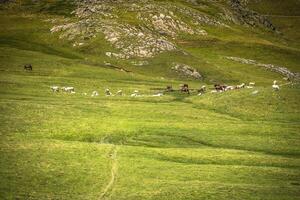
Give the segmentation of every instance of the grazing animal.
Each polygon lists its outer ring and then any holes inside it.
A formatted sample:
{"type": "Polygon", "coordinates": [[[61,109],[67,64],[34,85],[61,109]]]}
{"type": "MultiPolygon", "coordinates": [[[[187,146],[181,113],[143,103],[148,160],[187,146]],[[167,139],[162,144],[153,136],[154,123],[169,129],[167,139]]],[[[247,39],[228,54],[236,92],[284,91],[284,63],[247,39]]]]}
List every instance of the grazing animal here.
{"type": "Polygon", "coordinates": [[[174,91],[172,87],[173,86],[167,86],[166,88],[166,92],[170,92],[174,91]]]}
{"type": "Polygon", "coordinates": [[[216,91],[221,92],[225,91],[225,90],[227,86],[218,84],[215,84],[214,87],[216,91]]]}
{"type": "Polygon", "coordinates": [[[117,91],[116,95],[121,96],[123,96],[123,92],[124,91],[120,90],[118,91],[117,91]]]}
{"type": "Polygon", "coordinates": [[[200,94],[201,92],[201,94],[206,92],[206,86],[202,86],[198,91],[200,94]]]}
{"type": "Polygon", "coordinates": [[[255,86],[256,83],[255,82],[251,82],[250,81],[249,86],[255,86]]]}
{"type": "Polygon", "coordinates": [[[106,89],[105,92],[106,97],[107,96],[111,96],[112,94],[109,89],[106,89]]]}
{"type": "Polygon", "coordinates": [[[151,95],[154,97],[160,97],[164,95],[162,93],[158,93],[158,94],[151,95]]]}
{"type": "Polygon", "coordinates": [[[236,88],[237,89],[245,88],[245,83],[240,84],[242,85],[237,85],[236,88]]]}
{"type": "Polygon", "coordinates": [[[255,87],[251,86],[246,86],[247,89],[253,89],[255,87]]]}
{"type": "Polygon", "coordinates": [[[59,92],[59,89],[61,89],[57,86],[54,86],[50,87],[52,90],[52,92],[59,92]]]}
{"type": "Polygon", "coordinates": [[[137,91],[136,89],[131,95],[131,97],[135,97],[140,96],[139,93],[138,89],[137,91]]]}
{"type": "Polygon", "coordinates": [[[202,86],[198,91],[198,96],[200,96],[206,92],[206,86],[202,86]]]}
{"type": "Polygon", "coordinates": [[[91,96],[94,97],[99,96],[99,93],[97,91],[93,91],[91,96]]]}
{"type": "Polygon", "coordinates": [[[25,64],[24,66],[24,70],[32,71],[32,65],[30,64],[25,64]]]}
{"type": "Polygon", "coordinates": [[[61,87],[62,91],[71,93],[75,93],[75,91],[74,87],[62,87],[62,89],[61,87]]]}
{"type": "Polygon", "coordinates": [[[255,91],[253,91],[252,94],[254,95],[258,94],[259,91],[257,90],[255,91]]]}
{"type": "Polygon", "coordinates": [[[228,86],[224,89],[226,90],[224,91],[233,90],[236,88],[234,86],[228,86]]]}
{"type": "Polygon", "coordinates": [[[277,86],[277,81],[276,80],[274,81],[272,86],[273,90],[278,91],[280,88],[278,84],[277,86]]]}
{"type": "Polygon", "coordinates": [[[180,87],[181,92],[185,92],[189,94],[190,94],[189,89],[189,88],[188,84],[181,84],[180,87]]]}

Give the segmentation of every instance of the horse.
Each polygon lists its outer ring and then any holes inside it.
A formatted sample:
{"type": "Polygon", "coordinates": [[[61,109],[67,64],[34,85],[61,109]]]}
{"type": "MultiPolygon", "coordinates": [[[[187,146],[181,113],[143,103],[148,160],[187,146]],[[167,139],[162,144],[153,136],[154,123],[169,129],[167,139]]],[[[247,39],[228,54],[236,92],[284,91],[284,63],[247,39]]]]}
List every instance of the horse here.
{"type": "Polygon", "coordinates": [[[190,94],[189,89],[189,88],[188,84],[182,84],[181,86],[180,84],[181,90],[180,88],[181,92],[185,92],[189,94],[190,94]]]}
{"type": "Polygon", "coordinates": [[[24,66],[24,70],[32,71],[32,65],[30,64],[25,64],[24,66]]]}
{"type": "Polygon", "coordinates": [[[225,91],[226,87],[225,85],[215,84],[214,87],[216,91],[225,91]]]}

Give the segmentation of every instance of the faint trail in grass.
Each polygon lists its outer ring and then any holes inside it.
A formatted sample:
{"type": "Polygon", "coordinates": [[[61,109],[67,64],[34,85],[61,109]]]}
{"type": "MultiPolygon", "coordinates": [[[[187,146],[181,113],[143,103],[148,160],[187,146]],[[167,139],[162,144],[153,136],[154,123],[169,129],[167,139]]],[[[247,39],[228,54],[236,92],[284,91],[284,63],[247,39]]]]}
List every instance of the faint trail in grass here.
{"type": "Polygon", "coordinates": [[[104,189],[100,196],[100,199],[106,199],[111,195],[110,192],[111,192],[115,182],[116,176],[118,170],[117,155],[117,147],[114,145],[112,148],[112,150],[109,155],[111,160],[112,165],[111,170],[111,178],[110,180],[104,189]]]}

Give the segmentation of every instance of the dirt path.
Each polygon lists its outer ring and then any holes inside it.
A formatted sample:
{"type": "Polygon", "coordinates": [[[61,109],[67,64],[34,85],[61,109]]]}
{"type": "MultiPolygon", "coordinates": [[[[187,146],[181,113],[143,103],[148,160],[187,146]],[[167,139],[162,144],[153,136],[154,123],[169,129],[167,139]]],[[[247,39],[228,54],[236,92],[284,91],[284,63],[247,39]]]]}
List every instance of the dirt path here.
{"type": "Polygon", "coordinates": [[[111,178],[109,182],[104,189],[100,196],[100,199],[104,199],[108,198],[111,194],[109,193],[111,192],[114,185],[115,179],[116,179],[116,175],[118,170],[117,155],[117,147],[114,145],[112,148],[112,149],[109,156],[110,156],[111,161],[112,165],[111,170],[111,178]]]}

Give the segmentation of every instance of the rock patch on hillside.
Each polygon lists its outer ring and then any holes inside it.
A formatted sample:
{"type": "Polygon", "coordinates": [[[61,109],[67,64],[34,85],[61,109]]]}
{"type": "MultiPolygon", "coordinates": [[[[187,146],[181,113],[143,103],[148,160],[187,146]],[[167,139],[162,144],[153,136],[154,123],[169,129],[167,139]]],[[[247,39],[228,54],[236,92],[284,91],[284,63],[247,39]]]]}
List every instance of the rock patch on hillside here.
{"type": "MultiPolygon", "coordinates": [[[[270,29],[274,29],[273,25],[265,18],[248,9],[238,0],[231,0],[229,6],[226,3],[222,4],[216,4],[219,10],[216,15],[212,15],[188,6],[184,6],[170,2],[161,2],[150,0],[126,0],[77,0],[77,8],[72,13],[74,17],[66,19],[64,23],[57,23],[51,30],[52,33],[59,33],[61,39],[66,39],[73,43],[74,47],[79,48],[88,44],[96,37],[103,37],[107,41],[115,48],[115,52],[106,53],[107,56],[121,59],[138,58],[146,58],[153,57],[163,52],[176,50],[177,46],[175,42],[177,38],[183,35],[189,35],[195,37],[202,37],[208,34],[204,27],[211,26],[226,28],[230,28],[229,23],[236,23],[253,25],[262,24],[270,29]]],[[[186,1],[201,6],[205,6],[196,1],[186,1]]]]}
{"type": "Polygon", "coordinates": [[[229,3],[233,11],[234,15],[238,22],[251,26],[256,27],[258,26],[266,28],[273,31],[276,31],[276,28],[268,18],[256,12],[249,9],[245,6],[247,3],[247,1],[243,0],[230,0],[229,3]]]}
{"type": "Polygon", "coordinates": [[[202,79],[203,78],[201,74],[194,68],[185,64],[173,63],[174,66],[171,69],[175,71],[180,75],[188,78],[198,79],[202,79]]]}
{"type": "Polygon", "coordinates": [[[256,66],[263,67],[267,69],[280,74],[290,79],[291,80],[300,80],[300,74],[298,73],[291,72],[290,70],[285,67],[281,66],[277,66],[272,64],[266,64],[260,63],[254,60],[242,58],[236,57],[226,57],[226,59],[227,59],[238,62],[244,64],[254,65],[256,66]]]}

